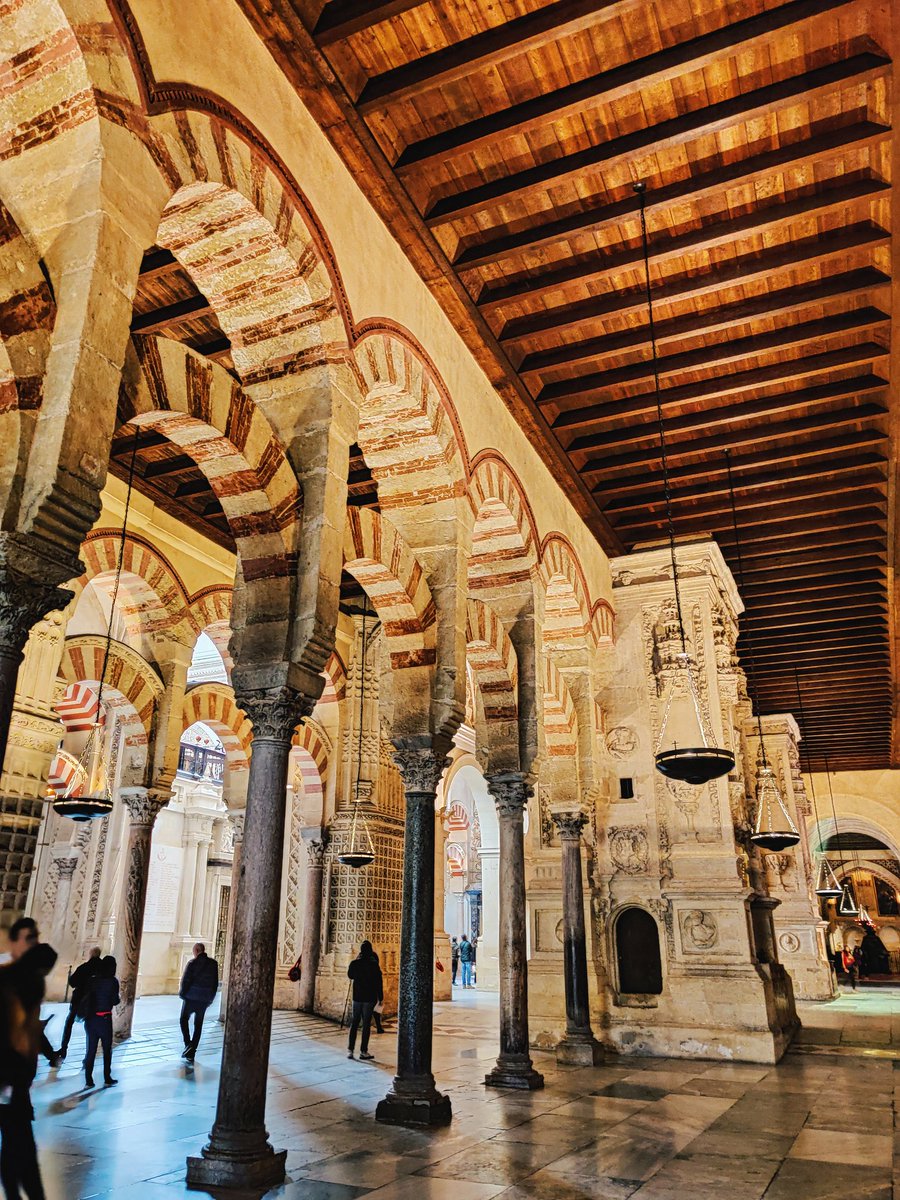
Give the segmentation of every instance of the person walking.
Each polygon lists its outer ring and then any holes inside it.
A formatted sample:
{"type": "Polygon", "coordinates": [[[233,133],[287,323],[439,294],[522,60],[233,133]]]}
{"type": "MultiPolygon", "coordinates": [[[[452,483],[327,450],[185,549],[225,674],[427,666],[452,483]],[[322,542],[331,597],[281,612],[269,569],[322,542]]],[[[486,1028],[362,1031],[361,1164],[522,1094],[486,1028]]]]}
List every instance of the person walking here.
{"type": "Polygon", "coordinates": [[[94,1088],[93,1071],[98,1043],[102,1044],[104,1075],[104,1087],[114,1086],[118,1081],[111,1076],[111,1068],[113,1028],[112,1017],[113,1010],[120,1002],[119,983],[116,977],[117,959],[108,955],[101,959],[98,972],[89,981],[86,987],[81,1009],[85,1024],[87,1047],[84,1063],[86,1088],[94,1088]]]}
{"type": "Polygon", "coordinates": [[[361,945],[359,954],[348,966],[348,977],[352,982],[353,1013],[349,1033],[348,1058],[353,1059],[357,1032],[362,1023],[359,1060],[371,1060],[374,1056],[368,1052],[371,1022],[375,1005],[383,1002],[383,980],[378,958],[370,942],[366,940],[361,945]]]}
{"type": "Polygon", "coordinates": [[[465,989],[472,987],[472,967],[475,957],[474,949],[466,935],[462,935],[459,950],[459,957],[462,973],[462,987],[465,989]]]}
{"type": "Polygon", "coordinates": [[[459,963],[459,942],[457,938],[453,937],[451,943],[451,966],[452,970],[451,985],[454,986],[457,984],[457,979],[459,963]]]}
{"type": "Polygon", "coordinates": [[[196,943],[193,948],[193,956],[185,968],[178,994],[183,1002],[180,1020],[180,1026],[185,1045],[182,1057],[193,1063],[198,1048],[206,1010],[214,1000],[218,987],[218,965],[215,959],[207,956],[204,943],[196,943]],[[189,1019],[192,1014],[194,1018],[193,1034],[190,1033],[189,1019]]]}
{"type": "Polygon", "coordinates": [[[859,974],[859,970],[854,951],[846,947],[842,952],[842,963],[844,972],[850,980],[852,990],[856,990],[859,974]]]}
{"type": "Polygon", "coordinates": [[[78,966],[69,978],[69,983],[72,989],[69,1011],[66,1018],[61,1044],[56,1056],[59,1062],[65,1061],[75,1021],[78,1017],[78,1010],[84,998],[85,991],[91,979],[99,973],[101,961],[101,951],[99,947],[94,947],[90,952],[87,960],[78,966]]]}
{"type": "Polygon", "coordinates": [[[34,1118],[30,1090],[36,1072],[42,1034],[39,1009],[44,995],[46,977],[56,962],[56,952],[49,946],[38,942],[36,925],[31,922],[34,933],[32,944],[12,961],[0,968],[0,1140],[0,1178],[7,1200],[20,1200],[23,1191],[28,1200],[45,1200],[32,1127],[34,1118]]]}
{"type": "MultiPolygon", "coordinates": [[[[39,931],[36,921],[29,917],[17,918],[8,931],[9,950],[0,955],[0,966],[16,962],[26,953],[39,943],[39,931]]],[[[39,1022],[38,1042],[40,1055],[46,1058],[53,1068],[58,1067],[62,1060],[53,1048],[46,1036],[45,1029],[52,1017],[39,1022]]]]}

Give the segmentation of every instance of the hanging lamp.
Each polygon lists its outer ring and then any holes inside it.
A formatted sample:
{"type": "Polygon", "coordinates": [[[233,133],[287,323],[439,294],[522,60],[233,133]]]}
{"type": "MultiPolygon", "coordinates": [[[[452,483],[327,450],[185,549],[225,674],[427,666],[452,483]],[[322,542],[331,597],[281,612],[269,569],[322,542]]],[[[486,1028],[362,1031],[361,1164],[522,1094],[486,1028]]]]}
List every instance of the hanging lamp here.
{"type": "Polygon", "coordinates": [[[370,865],[375,859],[374,847],[367,819],[361,808],[360,791],[362,767],[363,728],[365,699],[367,646],[366,623],[368,604],[366,599],[363,610],[361,636],[362,652],[361,650],[358,726],[358,756],[353,808],[347,849],[337,855],[338,862],[355,870],[370,865]]]}
{"type": "MultiPolygon", "coordinates": [[[[858,918],[861,910],[856,904],[850,883],[849,877],[845,877],[845,882],[841,886],[841,897],[837,910],[839,915],[858,918]]],[[[841,858],[841,866],[844,862],[843,847],[838,823],[831,779],[830,766],[827,756],[825,756],[825,767],[836,840],[838,844],[838,852],[841,858]]]]}
{"type": "Polygon", "coordinates": [[[848,881],[845,881],[842,890],[842,895],[838,907],[838,911],[839,915],[857,918],[859,915],[859,910],[856,904],[848,881]]]}
{"type": "Polygon", "coordinates": [[[633,185],[639,200],[648,320],[665,502],[666,517],[675,601],[681,649],[675,656],[676,671],[672,679],[655,750],[655,767],[663,776],[698,786],[731,773],[735,765],[734,753],[716,745],[709,717],[701,698],[696,664],[687,648],[679,586],[665,431],[662,408],[649,262],[649,246],[646,218],[646,183],[639,181],[633,185]],[[680,746],[674,741],[671,749],[662,750],[679,676],[685,680],[699,734],[699,745],[680,746]]]}
{"type": "MultiPolygon", "coordinates": [[[[756,820],[749,840],[762,849],[772,852],[782,852],[798,844],[800,836],[782,796],[774,770],[768,761],[755,682],[754,663],[751,648],[751,616],[746,612],[744,630],[747,649],[747,662],[748,680],[755,706],[759,745],[756,787],[756,820]]],[[[744,576],[740,532],[737,515],[730,449],[726,450],[725,455],[739,587],[744,592],[744,576]]]]}
{"type": "MultiPolygon", "coordinates": [[[[798,670],[795,665],[794,671],[799,719],[802,733],[799,750],[802,762],[805,758],[806,766],[806,774],[809,779],[810,791],[817,832],[821,829],[813,774],[810,767],[807,745],[805,717],[798,670]]],[[[819,849],[820,859],[817,874],[815,893],[821,899],[839,899],[842,894],[842,888],[836,876],[824,849],[819,849]]]]}
{"type": "Polygon", "coordinates": [[[124,562],[129,512],[133,488],[140,428],[136,425],[129,469],[116,569],[111,596],[103,659],[98,687],[96,717],[79,759],[79,767],[63,792],[52,800],[53,808],[58,814],[80,822],[107,816],[114,807],[107,773],[102,762],[105,719],[103,704],[103,693],[113,638],[112,633],[117,599],[124,562]]]}

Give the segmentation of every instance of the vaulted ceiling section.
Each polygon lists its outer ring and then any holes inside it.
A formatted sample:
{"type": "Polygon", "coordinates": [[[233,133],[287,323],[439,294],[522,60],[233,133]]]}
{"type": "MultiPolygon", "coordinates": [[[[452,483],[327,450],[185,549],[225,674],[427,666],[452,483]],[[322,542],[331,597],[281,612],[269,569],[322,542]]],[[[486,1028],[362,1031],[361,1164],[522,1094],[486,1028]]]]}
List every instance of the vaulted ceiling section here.
{"type": "Polygon", "coordinates": [[[891,5],[877,0],[605,0],[427,0],[240,0],[243,9],[459,329],[529,436],[562,476],[574,503],[609,552],[625,551],[664,533],[664,510],[635,180],[646,180],[651,262],[677,534],[712,534],[736,570],[724,451],[731,449],[745,552],[744,589],[758,702],[764,712],[797,711],[795,667],[804,689],[807,749],[813,768],[886,767],[900,758],[892,717],[893,423],[890,323],[894,246],[897,87],[893,87],[891,5]]]}

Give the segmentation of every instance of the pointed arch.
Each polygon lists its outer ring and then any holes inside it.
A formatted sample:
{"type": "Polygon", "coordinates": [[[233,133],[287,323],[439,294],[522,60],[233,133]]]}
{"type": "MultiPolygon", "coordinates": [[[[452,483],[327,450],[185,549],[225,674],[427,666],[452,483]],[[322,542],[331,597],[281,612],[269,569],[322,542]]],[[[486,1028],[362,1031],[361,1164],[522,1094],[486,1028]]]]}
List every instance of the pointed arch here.
{"type": "MultiPolygon", "coordinates": [[[[164,691],[164,684],[151,665],[124,643],[112,641],[103,688],[105,700],[109,696],[110,708],[132,708],[146,736],[150,734],[154,708],[164,691]]],[[[94,635],[66,637],[59,669],[60,678],[67,684],[82,683],[99,687],[105,652],[106,638],[94,635]]]]}
{"type": "Polygon", "coordinates": [[[489,606],[478,600],[470,598],[467,604],[467,658],[482,699],[486,721],[489,725],[493,722],[515,722],[518,714],[517,692],[518,669],[515,651],[499,617],[489,606]]]}
{"type": "Polygon", "coordinates": [[[233,690],[228,686],[218,683],[202,683],[186,690],[182,706],[182,733],[198,721],[210,726],[220,738],[225,749],[227,769],[233,779],[248,772],[252,749],[252,724],[235,702],[233,690]]]}
{"type": "MultiPolygon", "coordinates": [[[[122,582],[119,607],[129,632],[150,634],[167,633],[175,636],[190,629],[191,623],[186,590],[178,574],[161,552],[139,535],[129,534],[126,538],[122,560],[122,582]]],[[[82,546],[81,558],[86,568],[84,575],[70,585],[77,598],[88,584],[116,574],[120,549],[121,530],[99,529],[89,533],[82,546]]]]}
{"type": "Polygon", "coordinates": [[[500,588],[526,584],[530,587],[532,574],[536,565],[539,540],[533,514],[520,481],[502,457],[492,451],[484,451],[475,460],[468,490],[470,504],[475,517],[472,548],[468,573],[470,590],[500,588]]]}
{"type": "Polygon", "coordinates": [[[578,752],[578,740],[577,717],[571,695],[564,677],[549,655],[544,655],[543,703],[545,743],[548,755],[552,758],[574,759],[578,752]]]}
{"type": "Polygon", "coordinates": [[[590,602],[584,573],[570,542],[561,533],[552,533],[545,538],[541,550],[539,573],[544,587],[545,598],[542,637],[545,645],[573,646],[587,646],[588,637],[592,636],[590,602]]]}

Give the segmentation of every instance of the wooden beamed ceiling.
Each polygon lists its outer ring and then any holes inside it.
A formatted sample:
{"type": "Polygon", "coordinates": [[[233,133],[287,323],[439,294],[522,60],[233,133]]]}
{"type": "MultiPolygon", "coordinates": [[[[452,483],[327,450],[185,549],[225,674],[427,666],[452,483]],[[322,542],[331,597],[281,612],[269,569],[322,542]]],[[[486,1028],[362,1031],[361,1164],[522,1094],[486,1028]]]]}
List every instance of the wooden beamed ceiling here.
{"type": "Polygon", "coordinates": [[[575,0],[393,0],[240,0],[243,9],[459,329],[499,392],[550,463],[568,468],[562,485],[612,554],[659,537],[666,529],[635,180],[645,180],[660,373],[678,535],[716,537],[732,569],[737,567],[724,451],[731,450],[745,562],[744,595],[758,703],[764,712],[797,711],[795,666],[804,688],[806,746],[814,769],[900,766],[892,664],[894,392],[900,357],[890,342],[898,202],[892,189],[897,99],[893,70],[900,10],[875,0],[575,0]]]}

